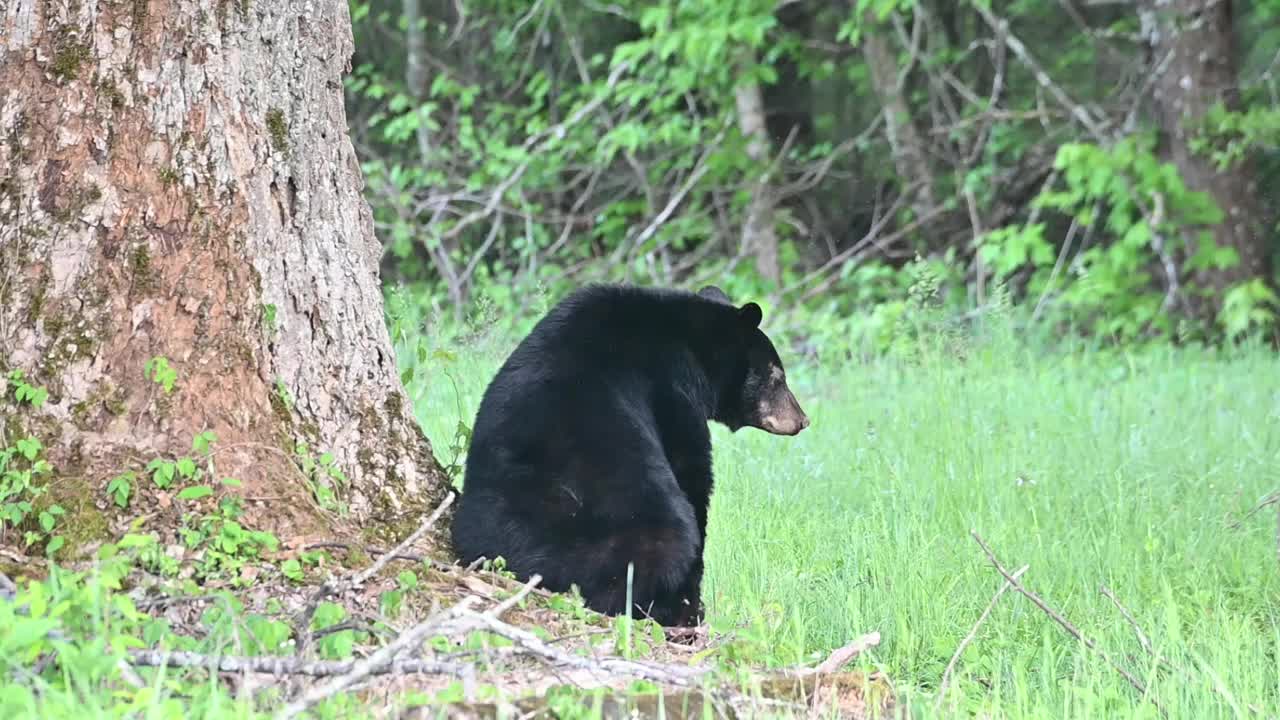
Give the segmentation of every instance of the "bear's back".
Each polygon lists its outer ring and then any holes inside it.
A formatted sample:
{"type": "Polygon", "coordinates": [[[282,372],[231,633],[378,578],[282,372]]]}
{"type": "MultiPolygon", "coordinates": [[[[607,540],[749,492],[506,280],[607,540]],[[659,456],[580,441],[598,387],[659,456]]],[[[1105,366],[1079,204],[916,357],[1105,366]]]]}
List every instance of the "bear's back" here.
{"type": "Polygon", "coordinates": [[[593,374],[637,368],[649,364],[655,355],[693,341],[687,330],[689,314],[696,304],[709,304],[706,300],[684,291],[615,285],[593,284],[579,289],[567,296],[542,318],[512,353],[498,373],[499,377],[509,374],[518,376],[523,383],[559,378],[588,381],[593,374]]]}
{"type": "Polygon", "coordinates": [[[690,309],[710,302],[686,292],[612,285],[588,285],[568,295],[541,319],[509,356],[490,383],[481,400],[473,430],[472,446],[485,466],[505,450],[544,446],[552,435],[580,432],[581,424],[629,422],[634,414],[649,415],[648,400],[653,386],[687,383],[692,371],[687,329],[690,309]]]}

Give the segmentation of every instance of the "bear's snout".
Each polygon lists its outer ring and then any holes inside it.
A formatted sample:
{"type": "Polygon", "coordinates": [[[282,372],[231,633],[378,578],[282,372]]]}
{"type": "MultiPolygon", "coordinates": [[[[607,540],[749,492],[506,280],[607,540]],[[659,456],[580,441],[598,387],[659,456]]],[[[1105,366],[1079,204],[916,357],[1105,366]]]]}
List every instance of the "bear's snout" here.
{"type": "Polygon", "coordinates": [[[772,434],[794,436],[810,425],[810,421],[789,389],[783,389],[763,410],[760,428],[772,434]]]}

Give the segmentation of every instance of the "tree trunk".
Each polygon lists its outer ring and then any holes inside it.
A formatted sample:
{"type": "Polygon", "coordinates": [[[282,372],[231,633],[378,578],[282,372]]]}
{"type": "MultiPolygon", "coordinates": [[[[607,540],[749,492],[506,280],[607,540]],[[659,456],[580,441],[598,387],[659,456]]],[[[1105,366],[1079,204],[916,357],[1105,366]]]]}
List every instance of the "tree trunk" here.
{"type": "Polygon", "coordinates": [[[332,453],[349,484],[338,491],[355,518],[412,524],[414,514],[440,500],[448,485],[405,399],[384,319],[371,214],[361,195],[363,182],[346,127],[341,77],[352,53],[350,16],[346,0],[135,0],[127,3],[72,0],[7,0],[3,17],[0,94],[0,370],[18,369],[51,393],[47,404],[15,429],[40,434],[55,467],[52,495],[75,486],[99,499],[105,479],[155,458],[191,454],[193,435],[212,429],[218,476],[242,480],[250,518],[280,532],[318,527],[321,516],[294,458],[295,443],[306,442],[313,454],[332,453]],[[163,356],[178,373],[170,393],[144,375],[148,359],[163,356]]]}
{"type": "Polygon", "coordinates": [[[913,186],[911,206],[917,217],[926,217],[936,205],[932,174],[926,157],[924,144],[913,122],[911,112],[904,93],[903,85],[898,78],[898,61],[890,45],[881,34],[874,11],[868,10],[864,15],[865,32],[862,37],[862,51],[868,67],[874,91],[882,109],[891,156],[900,181],[905,186],[913,186]]]}
{"type": "MultiPolygon", "coordinates": [[[[745,222],[743,228],[743,247],[755,256],[757,269],[762,276],[775,283],[779,281],[781,276],[778,253],[778,240],[774,226],[776,202],[768,174],[764,170],[753,184],[745,222]]],[[[748,142],[747,155],[762,167],[768,164],[770,144],[766,123],[762,90],[757,80],[745,77],[740,79],[735,91],[736,106],[740,130],[748,142]]],[[[748,55],[742,67],[744,73],[755,65],[754,55],[748,55]]]]}
{"type": "Polygon", "coordinates": [[[1229,269],[1205,271],[1196,279],[1201,286],[1214,292],[1210,302],[1200,310],[1211,318],[1220,307],[1223,291],[1243,281],[1259,277],[1269,284],[1272,279],[1272,263],[1264,230],[1264,215],[1252,162],[1248,158],[1222,173],[1206,155],[1193,153],[1189,143],[1202,119],[1216,103],[1222,103],[1227,110],[1240,110],[1232,19],[1231,0],[1145,0],[1140,9],[1143,31],[1149,45],[1151,62],[1162,70],[1153,84],[1157,118],[1163,134],[1162,150],[1165,157],[1175,163],[1188,187],[1209,194],[1225,214],[1224,221],[1212,229],[1216,245],[1235,249],[1241,262],[1229,269]]]}

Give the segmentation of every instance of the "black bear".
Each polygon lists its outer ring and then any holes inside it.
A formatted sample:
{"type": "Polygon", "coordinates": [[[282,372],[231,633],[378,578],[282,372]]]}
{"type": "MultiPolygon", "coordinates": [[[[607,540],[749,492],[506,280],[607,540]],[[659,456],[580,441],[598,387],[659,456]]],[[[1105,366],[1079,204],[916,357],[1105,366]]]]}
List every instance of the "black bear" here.
{"type": "Polygon", "coordinates": [[[759,328],[763,312],[754,302],[736,308],[718,287],[693,292],[597,284],[573,292],[549,312],[509,356],[484,393],[475,419],[459,505],[452,526],[453,547],[463,562],[503,556],[507,568],[523,580],[538,572],[546,589],[562,592],[577,584],[589,608],[610,615],[648,616],[664,626],[701,624],[702,555],[713,476],[709,420],[719,421],[732,431],[749,426],[780,435],[796,435],[810,423],[787,384],[783,365],[770,339],[759,328]],[[629,563],[632,567],[632,608],[626,608],[629,563]]]}

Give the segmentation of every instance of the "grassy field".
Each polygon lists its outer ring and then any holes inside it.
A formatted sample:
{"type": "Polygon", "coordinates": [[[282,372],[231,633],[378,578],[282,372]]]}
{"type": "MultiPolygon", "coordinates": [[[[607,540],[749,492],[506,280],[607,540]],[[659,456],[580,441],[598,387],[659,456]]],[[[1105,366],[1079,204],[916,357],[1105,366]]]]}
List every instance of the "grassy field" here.
{"type": "MultiPolygon", "coordinates": [[[[1009,570],[1030,565],[1021,580],[1146,686],[1170,718],[1231,718],[1273,716],[1280,708],[1280,592],[1275,507],[1232,526],[1269,493],[1280,488],[1280,364],[1267,351],[1224,353],[1165,349],[1126,353],[1032,353],[1006,341],[964,345],[964,358],[938,347],[903,359],[792,364],[788,375],[814,425],[794,439],[714,428],[717,482],[710,521],[705,589],[712,628],[755,639],[759,660],[780,664],[806,661],[872,630],[883,639],[861,662],[890,674],[898,692],[928,711],[949,658],[1003,583],[970,533],[982,535],[1009,570]],[[1147,653],[1124,615],[1099,590],[1104,585],[1125,605],[1152,646],[1147,653]],[[1152,652],[1174,668],[1160,670],[1152,652]]],[[[1161,713],[1101,657],[1073,639],[1027,599],[1011,591],[1001,599],[959,661],[944,707],[966,715],[1009,718],[1159,717],[1161,713]]],[[[490,337],[450,346],[449,373],[420,371],[409,388],[437,454],[446,459],[459,419],[470,424],[480,395],[511,342],[490,337]]]]}

